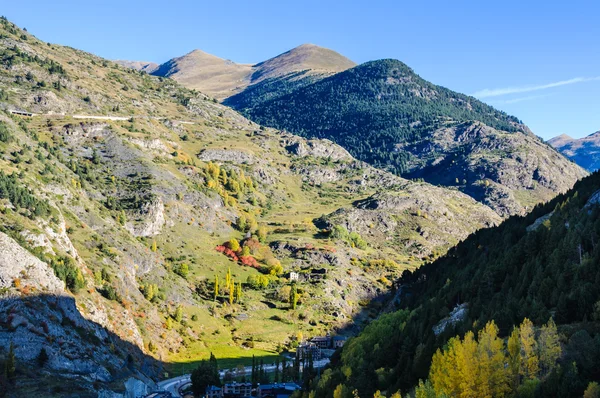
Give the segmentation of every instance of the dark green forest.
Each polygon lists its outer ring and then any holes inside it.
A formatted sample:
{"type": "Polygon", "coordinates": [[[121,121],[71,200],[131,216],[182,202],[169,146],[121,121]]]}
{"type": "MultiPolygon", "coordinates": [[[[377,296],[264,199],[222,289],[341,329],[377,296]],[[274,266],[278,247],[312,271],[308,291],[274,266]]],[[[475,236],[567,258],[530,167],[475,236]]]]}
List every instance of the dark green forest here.
{"type": "Polygon", "coordinates": [[[553,318],[557,325],[563,350],[557,367],[532,387],[529,396],[581,396],[589,381],[600,381],[600,206],[597,199],[589,201],[600,188],[600,173],[595,173],[576,184],[572,190],[543,205],[539,205],[527,216],[514,216],[497,227],[478,231],[437,260],[411,272],[406,271],[396,285],[398,292],[398,311],[384,316],[370,324],[360,335],[349,342],[334,356],[331,369],[312,382],[317,397],[329,397],[337,385],[344,384],[348,391],[358,390],[361,396],[372,396],[377,389],[391,393],[401,390],[403,394],[427,378],[433,354],[455,336],[463,336],[469,331],[478,332],[492,319],[498,326],[500,337],[506,339],[516,325],[529,317],[537,329],[553,318]],[[460,304],[465,304],[468,309],[465,317],[436,334],[433,329],[460,304]]]}
{"type": "Polygon", "coordinates": [[[389,59],[366,63],[300,88],[295,87],[293,79],[270,83],[250,89],[229,99],[226,103],[234,107],[258,123],[292,132],[308,138],[327,138],[348,149],[354,157],[401,175],[406,170],[407,155],[395,150],[395,144],[419,140],[439,126],[469,121],[479,121],[496,129],[513,132],[523,128],[519,120],[473,98],[430,83],[421,78],[402,62],[389,59]],[[271,98],[265,93],[274,89],[289,93],[271,98]]]}

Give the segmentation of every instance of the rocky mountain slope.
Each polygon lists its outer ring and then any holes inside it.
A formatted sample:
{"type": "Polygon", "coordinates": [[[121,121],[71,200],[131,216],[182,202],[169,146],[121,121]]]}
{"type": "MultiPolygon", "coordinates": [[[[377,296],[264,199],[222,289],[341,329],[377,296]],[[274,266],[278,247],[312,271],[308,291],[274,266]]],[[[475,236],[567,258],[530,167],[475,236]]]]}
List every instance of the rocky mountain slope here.
{"type": "Polygon", "coordinates": [[[418,396],[440,396],[439,390],[466,391],[465,396],[485,396],[485,392],[470,395],[469,388],[485,389],[488,384],[500,391],[489,396],[537,396],[580,397],[590,382],[598,381],[600,359],[600,291],[596,286],[600,276],[600,173],[596,172],[577,183],[572,190],[543,205],[539,205],[525,217],[513,216],[499,226],[477,232],[439,259],[403,276],[399,282],[396,311],[374,321],[358,336],[345,344],[340,354],[334,358],[333,366],[312,383],[315,396],[325,396],[332,391],[358,391],[359,396],[372,396],[377,390],[413,396],[418,385],[418,396]],[[471,370],[465,373],[471,382],[458,382],[460,375],[444,379],[445,370],[440,377],[441,350],[456,356],[450,366],[462,373],[467,365],[471,370]],[[450,350],[451,340],[456,344],[459,339],[466,344],[464,350],[450,350]],[[526,318],[532,322],[528,334],[518,328],[526,318]],[[492,352],[497,352],[502,360],[495,367],[490,365],[492,352]],[[552,339],[548,338],[554,322],[557,326],[552,339]],[[491,329],[494,340],[485,340],[491,329]],[[530,376],[520,378],[524,368],[530,376]],[[512,342],[504,344],[510,335],[512,342]]]}
{"type": "Polygon", "coordinates": [[[150,74],[156,70],[159,66],[159,64],[152,62],[138,61],[116,60],[114,62],[124,67],[131,68],[136,70],[145,72],[150,74]]]}
{"type": "Polygon", "coordinates": [[[402,63],[395,60],[381,60],[367,63],[263,101],[244,101],[245,91],[226,101],[254,121],[311,138],[328,138],[346,148],[354,156],[376,166],[410,178],[421,178],[428,182],[456,188],[489,205],[501,215],[522,214],[535,204],[571,187],[574,182],[586,174],[582,169],[562,157],[530,132],[520,121],[473,98],[427,82],[402,63]]]}
{"type": "Polygon", "coordinates": [[[348,330],[377,315],[392,283],[402,272],[435,258],[476,230],[500,222],[498,214],[463,193],[405,179],[369,166],[328,140],[310,140],[257,125],[205,95],[182,87],[172,80],[148,75],[72,48],[45,43],[4,19],[0,20],[0,307],[0,357],[5,361],[11,341],[16,347],[17,371],[9,386],[12,395],[64,395],[75,390],[82,396],[95,396],[102,390],[123,390],[123,382],[152,384],[148,377],[184,370],[213,351],[225,367],[248,361],[252,355],[267,357],[296,344],[299,333],[309,336],[343,328],[348,330]],[[300,272],[298,308],[291,310],[288,271],[300,272]],[[224,284],[228,274],[236,283],[236,288],[224,284]],[[16,110],[37,114],[32,117],[15,114],[16,110]],[[49,359],[38,361],[43,348],[49,359]],[[221,280],[217,295],[213,280],[221,280]]]}
{"type": "Polygon", "coordinates": [[[599,131],[579,139],[574,139],[564,134],[551,139],[547,142],[565,156],[583,168],[591,172],[598,170],[600,167],[600,131],[599,131]]]}
{"type": "MultiPolygon", "coordinates": [[[[225,60],[199,50],[195,50],[183,56],[172,59],[152,70],[147,71],[157,76],[170,77],[189,88],[199,90],[204,93],[219,99],[224,99],[251,87],[269,82],[282,80],[297,82],[308,78],[323,77],[356,66],[353,62],[334,51],[310,44],[304,44],[270,59],[254,65],[246,64],[238,64],[229,60],[225,60]]],[[[131,63],[125,64],[121,65],[137,69],[148,66],[131,63]]]]}

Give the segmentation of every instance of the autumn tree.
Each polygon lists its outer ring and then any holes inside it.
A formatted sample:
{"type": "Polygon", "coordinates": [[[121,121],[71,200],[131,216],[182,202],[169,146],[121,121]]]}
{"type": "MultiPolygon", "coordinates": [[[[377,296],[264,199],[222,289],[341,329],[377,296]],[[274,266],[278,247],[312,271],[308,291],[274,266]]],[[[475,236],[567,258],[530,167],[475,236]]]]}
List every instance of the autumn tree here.
{"type": "Polygon", "coordinates": [[[515,392],[519,385],[520,378],[521,358],[521,345],[519,332],[519,328],[514,327],[509,337],[507,342],[508,358],[508,362],[510,374],[511,383],[511,387],[515,392]]]}
{"type": "Polygon", "coordinates": [[[539,361],[543,375],[548,374],[554,367],[562,352],[556,325],[551,317],[546,325],[542,326],[538,340],[539,361]]]}
{"type": "Polygon", "coordinates": [[[536,379],[539,371],[539,359],[537,353],[537,346],[533,324],[528,318],[525,318],[519,328],[521,351],[521,367],[520,371],[522,376],[526,379],[536,379]]]}
{"type": "Polygon", "coordinates": [[[175,315],[174,313],[174,319],[178,322],[180,323],[182,321],[183,317],[183,307],[181,304],[176,307],[175,315]]]}
{"type": "Polygon", "coordinates": [[[234,238],[233,238],[229,240],[229,247],[232,251],[236,252],[240,250],[240,245],[238,240],[234,238]]]}
{"type": "Polygon", "coordinates": [[[590,382],[587,387],[583,395],[583,398],[600,398],[600,385],[596,382],[590,382]]]}
{"type": "Polygon", "coordinates": [[[242,292],[242,287],[241,282],[238,282],[236,290],[236,302],[239,303],[241,302],[242,292]]]}

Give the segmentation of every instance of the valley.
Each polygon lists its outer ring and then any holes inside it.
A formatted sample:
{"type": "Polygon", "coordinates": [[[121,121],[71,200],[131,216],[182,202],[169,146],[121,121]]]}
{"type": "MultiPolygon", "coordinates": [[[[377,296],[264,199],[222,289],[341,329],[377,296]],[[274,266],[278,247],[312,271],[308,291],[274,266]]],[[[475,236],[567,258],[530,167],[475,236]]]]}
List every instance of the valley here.
{"type": "Polygon", "coordinates": [[[595,134],[577,141],[563,135],[546,143],[517,118],[474,98],[428,82],[400,60],[382,59],[358,64],[332,50],[307,43],[256,64],[237,63],[197,50],[165,62],[113,61],[71,47],[45,42],[4,17],[0,19],[0,326],[0,396],[70,396],[107,398],[193,395],[221,397],[226,388],[247,389],[257,396],[288,388],[285,397],[304,398],[488,396],[578,396],[600,376],[596,369],[600,361],[599,220],[600,178],[594,165],[595,134]]]}

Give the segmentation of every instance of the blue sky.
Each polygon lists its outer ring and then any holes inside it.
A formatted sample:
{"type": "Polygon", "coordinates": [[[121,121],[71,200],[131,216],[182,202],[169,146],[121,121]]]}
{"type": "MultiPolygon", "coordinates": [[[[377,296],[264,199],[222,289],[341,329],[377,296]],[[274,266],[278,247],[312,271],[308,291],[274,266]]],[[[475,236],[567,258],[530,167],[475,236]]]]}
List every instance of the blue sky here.
{"type": "Polygon", "coordinates": [[[600,130],[600,27],[597,19],[600,14],[600,2],[573,0],[569,2],[547,1],[403,1],[399,0],[347,1],[308,0],[298,1],[240,1],[223,0],[167,1],[61,0],[27,0],[27,6],[22,2],[3,2],[0,12],[41,39],[85,50],[110,59],[126,59],[162,62],[197,48],[237,62],[252,63],[264,60],[303,43],[313,43],[336,50],[358,63],[381,58],[396,58],[406,63],[424,78],[457,91],[475,95],[485,101],[522,119],[538,135],[548,138],[564,132],[577,138],[600,130]]]}

